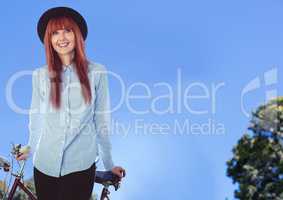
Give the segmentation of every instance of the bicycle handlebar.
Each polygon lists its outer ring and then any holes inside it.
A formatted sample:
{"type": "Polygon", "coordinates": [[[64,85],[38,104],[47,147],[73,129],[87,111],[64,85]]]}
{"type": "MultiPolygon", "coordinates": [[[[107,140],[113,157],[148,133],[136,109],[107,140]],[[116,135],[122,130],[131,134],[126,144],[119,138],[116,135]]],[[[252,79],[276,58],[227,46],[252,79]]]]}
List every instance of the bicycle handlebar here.
{"type": "MultiPolygon", "coordinates": [[[[101,184],[107,187],[108,186],[114,186],[115,190],[119,190],[118,189],[120,186],[121,178],[117,175],[115,174],[111,171],[96,171],[95,176],[95,182],[99,184],[101,184]]],[[[10,170],[10,166],[11,166],[9,161],[3,157],[0,156],[0,169],[3,168],[6,172],[10,170]]],[[[13,147],[11,153],[13,155],[16,157],[21,154],[21,148],[22,148],[21,144],[14,145],[13,143],[13,147]]],[[[123,176],[125,176],[125,172],[123,172],[123,176]]]]}
{"type": "Polygon", "coordinates": [[[105,186],[110,186],[110,185],[114,186],[115,190],[115,191],[119,189],[120,185],[121,179],[120,177],[114,174],[110,171],[96,171],[95,180],[95,182],[101,184],[105,186]]]}
{"type": "MultiPolygon", "coordinates": [[[[111,171],[96,171],[95,174],[95,182],[104,186],[102,191],[101,194],[101,198],[99,199],[107,199],[109,200],[110,191],[108,189],[109,186],[113,186],[116,192],[120,187],[120,186],[122,178],[115,174],[111,171]]],[[[17,172],[17,174],[13,174],[11,167],[11,165],[9,161],[3,157],[0,156],[0,169],[3,168],[5,172],[7,172],[11,171],[11,175],[15,176],[19,181],[23,176],[23,172],[26,160],[20,164],[20,171],[17,172]]],[[[16,145],[12,144],[13,146],[11,153],[13,155],[14,159],[24,153],[22,148],[20,144],[16,145]]],[[[123,177],[125,177],[125,170],[121,171],[123,177]]],[[[25,151],[29,151],[29,148],[24,148],[25,151]]],[[[31,192],[30,195],[32,195],[31,192]]],[[[12,164],[13,166],[13,161],[12,164]]]]}

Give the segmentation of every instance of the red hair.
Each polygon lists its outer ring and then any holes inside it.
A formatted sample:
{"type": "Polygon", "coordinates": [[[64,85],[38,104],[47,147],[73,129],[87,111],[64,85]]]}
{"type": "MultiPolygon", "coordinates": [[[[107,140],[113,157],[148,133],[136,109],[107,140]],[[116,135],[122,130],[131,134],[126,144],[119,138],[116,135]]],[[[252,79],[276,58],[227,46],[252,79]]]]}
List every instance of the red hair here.
{"type": "Polygon", "coordinates": [[[73,31],[75,36],[75,40],[74,59],[76,69],[75,70],[79,79],[82,90],[82,94],[86,103],[90,103],[92,97],[91,93],[91,89],[89,79],[87,75],[88,73],[88,63],[85,52],[85,45],[83,37],[79,28],[77,24],[70,17],[62,16],[63,17],[52,18],[48,23],[45,34],[44,41],[46,54],[46,58],[48,66],[49,77],[51,82],[50,101],[55,108],[60,108],[61,102],[61,83],[62,81],[61,76],[63,69],[62,63],[57,53],[53,48],[51,42],[51,37],[54,32],[59,29],[69,29],[73,31]]]}

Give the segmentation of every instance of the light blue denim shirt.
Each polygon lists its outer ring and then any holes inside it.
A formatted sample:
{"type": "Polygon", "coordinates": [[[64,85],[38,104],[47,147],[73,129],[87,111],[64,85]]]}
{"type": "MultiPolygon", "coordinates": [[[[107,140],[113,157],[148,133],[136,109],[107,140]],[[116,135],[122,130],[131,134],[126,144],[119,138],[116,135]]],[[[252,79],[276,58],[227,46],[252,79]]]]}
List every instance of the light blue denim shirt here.
{"type": "Polygon", "coordinates": [[[91,104],[85,104],[81,91],[81,86],[74,67],[74,63],[69,66],[64,66],[62,78],[61,106],[59,110],[54,109],[49,100],[50,90],[50,82],[49,80],[47,66],[40,67],[34,70],[32,77],[32,97],[29,118],[29,139],[28,144],[31,148],[33,156],[33,165],[42,172],[50,176],[57,177],[65,175],[73,172],[87,169],[94,163],[99,155],[102,159],[104,166],[106,170],[110,170],[114,167],[111,155],[111,144],[109,139],[110,127],[110,102],[107,73],[106,68],[100,64],[90,62],[88,75],[91,87],[92,97],[91,104]]]}

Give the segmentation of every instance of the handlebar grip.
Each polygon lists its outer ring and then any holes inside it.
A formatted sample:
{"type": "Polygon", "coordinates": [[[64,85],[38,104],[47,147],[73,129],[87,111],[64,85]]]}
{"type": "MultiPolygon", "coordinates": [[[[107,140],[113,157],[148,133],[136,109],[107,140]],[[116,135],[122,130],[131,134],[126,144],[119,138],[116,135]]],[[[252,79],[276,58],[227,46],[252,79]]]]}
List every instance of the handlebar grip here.
{"type": "Polygon", "coordinates": [[[96,171],[95,182],[101,184],[105,184],[103,183],[110,182],[112,184],[118,183],[120,180],[120,178],[116,175],[114,174],[110,171],[96,171]]]}

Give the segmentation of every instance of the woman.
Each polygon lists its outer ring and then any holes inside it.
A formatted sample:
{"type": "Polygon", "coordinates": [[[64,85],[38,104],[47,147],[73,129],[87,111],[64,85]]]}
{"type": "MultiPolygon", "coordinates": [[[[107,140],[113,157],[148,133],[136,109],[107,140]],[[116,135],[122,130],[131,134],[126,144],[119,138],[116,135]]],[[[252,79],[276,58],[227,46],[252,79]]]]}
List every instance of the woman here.
{"type": "MultiPolygon", "coordinates": [[[[93,189],[96,165],[95,167],[95,161],[99,152],[106,170],[111,170],[115,174],[122,177],[124,172],[122,167],[114,167],[111,155],[111,145],[108,137],[110,122],[110,103],[108,86],[107,71],[103,65],[89,62],[86,57],[84,41],[87,36],[87,25],[83,17],[76,11],[70,8],[64,7],[57,7],[48,10],[41,16],[37,28],[39,37],[45,46],[47,65],[37,69],[33,72],[32,81],[33,90],[30,113],[29,130],[30,134],[28,144],[33,154],[34,174],[35,187],[38,200],[89,200],[93,189]]],[[[30,153],[23,153],[16,159],[21,160],[28,158],[30,153]]]]}

